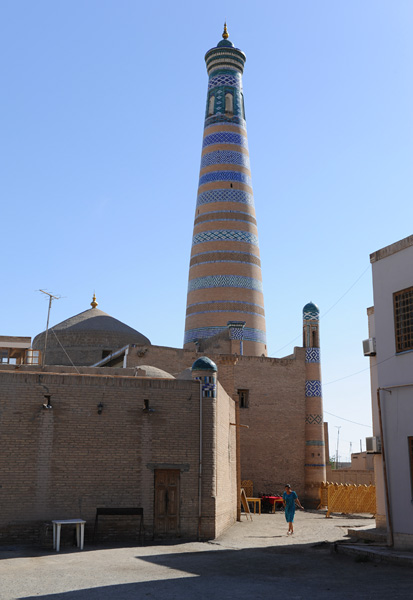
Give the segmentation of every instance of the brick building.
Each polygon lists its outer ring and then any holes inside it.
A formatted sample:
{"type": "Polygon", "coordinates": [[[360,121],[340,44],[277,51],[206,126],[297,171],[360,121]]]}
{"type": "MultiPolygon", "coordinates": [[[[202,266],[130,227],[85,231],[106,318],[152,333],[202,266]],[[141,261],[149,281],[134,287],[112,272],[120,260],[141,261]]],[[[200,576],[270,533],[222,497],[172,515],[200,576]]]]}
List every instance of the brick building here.
{"type": "MultiPolygon", "coordinates": [[[[235,403],[216,382],[215,371],[193,370],[193,376],[202,379],[176,379],[159,369],[126,369],[55,367],[20,366],[17,370],[8,365],[0,365],[1,454],[2,458],[0,495],[2,510],[0,514],[0,542],[21,541],[38,541],[45,522],[55,519],[81,518],[86,520],[86,542],[90,542],[97,507],[143,507],[146,537],[214,538],[236,520],[236,459],[235,436],[235,403]],[[205,376],[213,381],[205,389],[205,376]]],[[[104,521],[100,527],[100,537],[136,540],[136,523],[123,517],[104,521]]]]}

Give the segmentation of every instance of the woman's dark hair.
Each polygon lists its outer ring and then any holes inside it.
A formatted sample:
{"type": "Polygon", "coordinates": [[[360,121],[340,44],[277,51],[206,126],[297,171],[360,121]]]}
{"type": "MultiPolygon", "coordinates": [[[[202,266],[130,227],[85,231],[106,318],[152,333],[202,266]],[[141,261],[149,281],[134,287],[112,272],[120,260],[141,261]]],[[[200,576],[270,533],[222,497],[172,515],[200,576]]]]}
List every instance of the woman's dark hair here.
{"type": "Polygon", "coordinates": [[[284,488],[285,487],[291,489],[291,486],[289,484],[285,484],[284,488]]]}

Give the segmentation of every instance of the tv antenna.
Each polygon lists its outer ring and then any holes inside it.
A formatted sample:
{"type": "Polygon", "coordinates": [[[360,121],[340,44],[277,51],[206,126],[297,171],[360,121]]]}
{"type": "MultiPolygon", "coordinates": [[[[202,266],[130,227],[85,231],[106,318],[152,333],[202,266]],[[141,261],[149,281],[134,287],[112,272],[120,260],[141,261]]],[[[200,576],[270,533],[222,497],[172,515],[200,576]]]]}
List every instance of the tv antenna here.
{"type": "Polygon", "coordinates": [[[59,299],[62,297],[60,296],[55,296],[52,294],[46,291],[39,289],[39,291],[43,293],[48,296],[49,296],[49,301],[47,318],[47,322],[45,334],[44,349],[42,359],[42,368],[45,364],[46,353],[47,345],[48,331],[50,314],[52,302],[55,299],[59,299]]]}

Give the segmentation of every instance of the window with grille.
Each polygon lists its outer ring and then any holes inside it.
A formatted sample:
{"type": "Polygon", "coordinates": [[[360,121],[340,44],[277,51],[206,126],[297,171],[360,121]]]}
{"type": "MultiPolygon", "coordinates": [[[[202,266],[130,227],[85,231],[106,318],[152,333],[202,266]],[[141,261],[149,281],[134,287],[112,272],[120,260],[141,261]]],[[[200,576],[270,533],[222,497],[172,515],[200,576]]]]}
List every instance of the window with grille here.
{"type": "Polygon", "coordinates": [[[249,404],[249,390],[245,389],[240,389],[238,390],[239,402],[239,407],[242,408],[248,408],[249,404]]]}
{"type": "Polygon", "coordinates": [[[396,351],[397,353],[413,349],[413,287],[393,293],[395,326],[395,331],[396,351]]]}

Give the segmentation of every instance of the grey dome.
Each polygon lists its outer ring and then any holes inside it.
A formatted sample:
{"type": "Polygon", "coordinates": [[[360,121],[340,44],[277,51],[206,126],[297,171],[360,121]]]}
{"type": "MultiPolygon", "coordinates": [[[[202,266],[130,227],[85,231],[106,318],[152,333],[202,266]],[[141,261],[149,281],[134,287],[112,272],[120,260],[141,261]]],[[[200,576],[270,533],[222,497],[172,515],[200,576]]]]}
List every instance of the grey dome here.
{"type": "Polygon", "coordinates": [[[160,378],[171,379],[175,379],[175,377],[167,372],[159,368],[149,365],[139,365],[135,368],[137,377],[160,378]]]}
{"type": "MultiPolygon", "coordinates": [[[[44,364],[55,365],[66,365],[89,366],[98,362],[103,358],[127,345],[151,345],[150,340],[141,333],[97,308],[94,307],[61,322],[49,329],[47,341],[47,350],[44,364]]],[[[45,331],[35,337],[33,341],[33,349],[44,351],[45,331]]]]}

